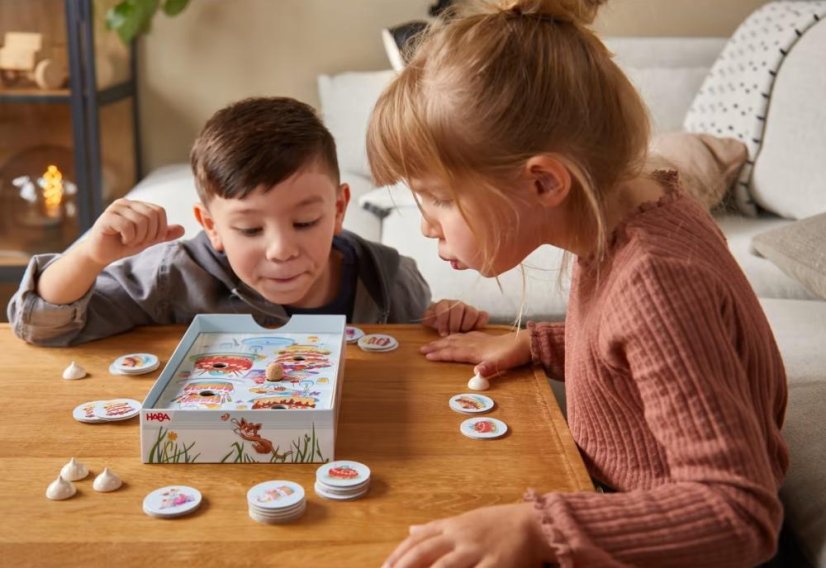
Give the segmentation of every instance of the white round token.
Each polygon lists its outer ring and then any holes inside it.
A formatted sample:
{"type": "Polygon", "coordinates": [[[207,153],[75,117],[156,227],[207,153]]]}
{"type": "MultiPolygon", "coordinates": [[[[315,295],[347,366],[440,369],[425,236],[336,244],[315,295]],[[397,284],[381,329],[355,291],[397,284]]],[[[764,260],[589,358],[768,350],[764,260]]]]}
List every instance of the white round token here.
{"type": "Polygon", "coordinates": [[[356,343],[359,339],[365,335],[364,331],[357,327],[353,326],[345,326],[345,337],[348,344],[356,343]]]}
{"type": "Polygon", "coordinates": [[[352,493],[335,493],[318,482],[316,482],[314,487],[316,494],[327,499],[334,500],[340,500],[344,501],[349,500],[354,500],[366,494],[370,487],[366,487],[363,491],[352,493]]]}
{"type": "Polygon", "coordinates": [[[201,493],[195,488],[179,485],[173,485],[158,489],[148,494],[143,501],[143,510],[149,516],[165,518],[172,518],[186,515],[194,511],[200,506],[202,499],[201,493]]]}
{"type": "Polygon", "coordinates": [[[95,407],[94,412],[97,417],[107,421],[118,421],[130,419],[138,415],[141,409],[141,403],[133,399],[116,399],[112,400],[99,402],[95,407]]]}
{"type": "Polygon", "coordinates": [[[147,353],[134,353],[118,357],[111,365],[109,371],[114,374],[136,375],[150,372],[158,368],[160,362],[156,355],[147,353]]]}
{"type": "Polygon", "coordinates": [[[95,410],[98,405],[101,405],[107,401],[99,400],[101,401],[92,401],[83,403],[74,408],[72,415],[75,420],[85,423],[98,423],[107,422],[110,420],[97,416],[95,410]]]}
{"type": "Polygon", "coordinates": [[[358,345],[362,350],[369,351],[390,351],[396,349],[399,345],[398,341],[392,336],[384,334],[368,334],[358,339],[358,345]]]}
{"type": "Polygon", "coordinates": [[[489,412],[494,406],[494,401],[490,398],[483,395],[472,393],[465,393],[455,395],[449,399],[449,404],[450,408],[455,411],[461,413],[469,413],[471,414],[489,412]]]}
{"type": "Polygon", "coordinates": [[[341,460],[324,464],[317,469],[316,476],[317,481],[321,483],[325,486],[332,487],[348,488],[357,487],[364,484],[370,480],[371,474],[369,467],[358,462],[346,460],[341,460]]]}
{"type": "Polygon", "coordinates": [[[261,483],[248,490],[247,497],[250,506],[262,510],[268,510],[287,509],[295,506],[304,500],[305,493],[303,487],[295,482],[284,480],[274,480],[261,483]]]}
{"type": "Polygon", "coordinates": [[[508,426],[503,422],[495,418],[481,417],[467,419],[460,424],[460,430],[465,436],[476,439],[489,439],[498,438],[506,434],[508,430],[508,426]]]}

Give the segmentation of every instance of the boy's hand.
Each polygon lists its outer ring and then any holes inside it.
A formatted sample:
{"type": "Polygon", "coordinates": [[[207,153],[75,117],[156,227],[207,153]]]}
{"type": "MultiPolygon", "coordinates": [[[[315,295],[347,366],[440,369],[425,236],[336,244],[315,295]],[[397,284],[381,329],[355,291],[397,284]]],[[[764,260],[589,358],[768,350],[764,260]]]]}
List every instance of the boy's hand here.
{"type": "Polygon", "coordinates": [[[436,340],[424,346],[420,350],[428,360],[461,362],[477,364],[473,371],[483,377],[489,377],[519,366],[526,364],[531,361],[530,341],[530,333],[525,330],[503,335],[491,335],[476,331],[463,334],[456,334],[436,340]]]}
{"type": "Polygon", "coordinates": [[[168,225],[164,208],[154,204],[124,199],[118,199],[107,208],[94,224],[89,237],[84,244],[84,252],[88,259],[101,266],[105,266],[117,260],[136,254],[153,245],[179,238],[185,233],[182,225],[168,225]]]}
{"type": "Polygon", "coordinates": [[[382,568],[417,568],[430,566],[471,567],[491,566],[500,567],[517,567],[538,566],[555,560],[553,552],[544,537],[539,522],[535,517],[531,503],[479,508],[460,515],[417,526],[410,526],[410,536],[398,546],[385,562],[382,568]]]}
{"type": "Polygon", "coordinates": [[[422,323],[427,326],[434,328],[442,337],[452,333],[465,332],[484,327],[488,322],[489,314],[457,300],[449,300],[445,299],[435,303],[431,303],[425,312],[422,323]]]}

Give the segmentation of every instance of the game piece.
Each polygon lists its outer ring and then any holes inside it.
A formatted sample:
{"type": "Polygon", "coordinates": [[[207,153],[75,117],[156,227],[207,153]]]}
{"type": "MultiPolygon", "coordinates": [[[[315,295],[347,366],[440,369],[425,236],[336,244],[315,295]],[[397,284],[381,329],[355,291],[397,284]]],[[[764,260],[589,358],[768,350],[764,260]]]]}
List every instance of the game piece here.
{"type": "Polygon", "coordinates": [[[72,497],[76,492],[75,486],[69,481],[65,480],[62,476],[58,475],[57,479],[49,485],[46,491],[46,497],[52,500],[63,500],[72,497]]]}
{"type": "Polygon", "coordinates": [[[468,388],[478,391],[481,390],[486,390],[490,387],[490,383],[486,378],[482,377],[478,374],[476,374],[469,380],[468,384],[468,388]]]}
{"type": "Polygon", "coordinates": [[[479,417],[467,419],[460,424],[460,430],[465,436],[476,439],[489,439],[498,438],[506,434],[508,430],[508,426],[503,422],[495,418],[486,418],[479,417]]]}
{"type": "Polygon", "coordinates": [[[62,378],[66,380],[75,380],[84,378],[87,374],[84,368],[76,364],[73,360],[68,367],[63,371],[62,378]]]}
{"type": "Polygon", "coordinates": [[[353,461],[340,460],[323,465],[316,470],[316,482],[314,487],[317,494],[322,497],[335,500],[346,500],[355,499],[364,495],[369,491],[371,479],[371,471],[366,465],[353,461]]]}
{"type": "Polygon", "coordinates": [[[118,357],[109,367],[109,373],[117,375],[138,375],[148,373],[158,368],[161,363],[156,355],[147,353],[134,353],[118,357]]]}
{"type": "Polygon", "coordinates": [[[126,420],[135,417],[140,413],[141,405],[139,401],[132,399],[113,399],[115,400],[103,401],[97,404],[94,409],[94,413],[96,417],[109,421],[117,421],[126,420]]]}
{"type": "Polygon", "coordinates": [[[74,457],[72,457],[69,462],[62,467],[60,475],[68,481],[77,481],[83,479],[88,476],[89,472],[88,468],[83,464],[76,461],[74,457]]]}
{"type": "Polygon", "coordinates": [[[274,382],[280,381],[283,377],[283,368],[278,362],[272,362],[267,365],[265,372],[265,377],[267,381],[274,382]]]}
{"type": "Polygon", "coordinates": [[[143,501],[143,510],[146,515],[161,518],[174,518],[184,516],[193,512],[200,506],[202,499],[201,493],[196,488],[175,485],[163,487],[148,494],[143,501]]]}
{"type": "Polygon", "coordinates": [[[399,347],[399,343],[395,338],[389,335],[383,334],[368,334],[358,339],[357,343],[360,348],[365,351],[382,352],[391,351],[399,347]]]}
{"type": "Polygon", "coordinates": [[[116,490],[122,486],[122,480],[115,474],[108,469],[110,468],[105,468],[95,479],[93,483],[93,487],[96,491],[103,492],[110,492],[116,490]]]}
{"type": "Polygon", "coordinates": [[[456,394],[450,398],[449,403],[450,408],[455,411],[461,413],[482,413],[490,411],[494,406],[494,401],[489,397],[482,395],[470,393],[456,394]]]}
{"type": "Polygon", "coordinates": [[[301,517],[306,509],[305,491],[301,485],[287,480],[274,480],[261,483],[253,487],[248,491],[247,496],[250,517],[258,522],[270,524],[277,523],[283,523],[295,520],[301,517]]]}
{"type": "Polygon", "coordinates": [[[80,422],[87,423],[97,423],[108,422],[108,419],[100,417],[95,414],[95,410],[98,405],[101,405],[107,401],[98,400],[100,401],[92,401],[83,403],[79,405],[74,409],[72,414],[74,419],[80,422]]]}
{"type": "Polygon", "coordinates": [[[349,344],[357,343],[359,339],[365,335],[365,332],[359,328],[354,326],[345,326],[345,334],[346,342],[349,344]]]}

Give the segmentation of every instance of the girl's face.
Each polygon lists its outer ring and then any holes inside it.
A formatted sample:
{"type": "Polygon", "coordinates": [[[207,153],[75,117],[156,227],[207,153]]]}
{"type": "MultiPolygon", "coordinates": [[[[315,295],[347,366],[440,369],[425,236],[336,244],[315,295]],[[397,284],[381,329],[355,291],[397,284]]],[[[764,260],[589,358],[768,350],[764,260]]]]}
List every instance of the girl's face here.
{"type": "Polygon", "coordinates": [[[439,256],[457,270],[473,269],[488,277],[496,276],[516,266],[540,244],[536,234],[531,235],[522,230],[531,223],[519,222],[527,220],[527,208],[511,201],[508,206],[498,208],[494,215],[477,200],[463,198],[461,211],[457,203],[455,195],[435,178],[411,179],[411,187],[418,196],[423,215],[421,229],[424,236],[438,240],[439,256]],[[473,230],[468,224],[465,215],[474,223],[473,230]],[[490,258],[484,258],[486,248],[490,258]]]}

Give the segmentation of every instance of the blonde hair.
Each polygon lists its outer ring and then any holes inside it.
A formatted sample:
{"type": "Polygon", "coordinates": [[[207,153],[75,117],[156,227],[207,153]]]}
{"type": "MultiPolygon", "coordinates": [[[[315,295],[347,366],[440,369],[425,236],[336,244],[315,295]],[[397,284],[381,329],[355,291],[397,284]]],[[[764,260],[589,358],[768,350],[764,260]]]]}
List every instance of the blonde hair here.
{"type": "MultiPolygon", "coordinates": [[[[639,175],[645,160],[649,134],[647,110],[635,89],[613,61],[612,55],[587,25],[592,23],[601,0],[509,0],[465,2],[423,34],[407,66],[379,98],[368,128],[367,151],[374,179],[379,186],[435,174],[456,194],[457,186],[479,190],[477,202],[488,202],[491,215],[501,214],[509,197],[498,188],[516,179],[528,159],[537,155],[552,155],[570,169],[574,182],[568,205],[581,234],[595,232],[593,246],[599,259],[605,251],[604,197],[621,183],[639,175]]],[[[488,239],[479,239],[487,259],[495,245],[488,239]]],[[[484,220],[473,222],[464,215],[472,231],[485,226],[484,220]]]]}

